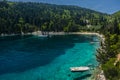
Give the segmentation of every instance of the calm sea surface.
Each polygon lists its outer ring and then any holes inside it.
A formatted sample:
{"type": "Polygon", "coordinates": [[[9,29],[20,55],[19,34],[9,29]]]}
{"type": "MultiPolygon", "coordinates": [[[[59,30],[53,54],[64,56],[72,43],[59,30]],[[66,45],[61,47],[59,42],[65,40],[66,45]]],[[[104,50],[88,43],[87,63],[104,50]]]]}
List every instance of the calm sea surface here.
{"type": "Polygon", "coordinates": [[[97,36],[89,35],[60,35],[48,37],[43,37],[28,35],[26,36],[16,36],[0,37],[0,80],[85,80],[92,75],[92,72],[91,71],[83,72],[71,72],[69,68],[71,67],[78,66],[87,66],[92,64],[92,67],[97,66],[98,63],[97,63],[95,55],[96,54],[96,50],[99,46],[99,42],[91,43],[91,41],[98,39],[97,36]]]}

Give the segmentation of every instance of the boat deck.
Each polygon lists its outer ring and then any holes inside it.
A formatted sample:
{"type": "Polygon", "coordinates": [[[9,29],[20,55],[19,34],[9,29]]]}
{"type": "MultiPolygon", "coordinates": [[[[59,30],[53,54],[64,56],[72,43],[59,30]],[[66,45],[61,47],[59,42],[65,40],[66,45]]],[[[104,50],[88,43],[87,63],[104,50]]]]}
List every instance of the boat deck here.
{"type": "Polygon", "coordinates": [[[81,72],[90,70],[90,68],[88,67],[70,67],[70,70],[73,72],[81,72]]]}

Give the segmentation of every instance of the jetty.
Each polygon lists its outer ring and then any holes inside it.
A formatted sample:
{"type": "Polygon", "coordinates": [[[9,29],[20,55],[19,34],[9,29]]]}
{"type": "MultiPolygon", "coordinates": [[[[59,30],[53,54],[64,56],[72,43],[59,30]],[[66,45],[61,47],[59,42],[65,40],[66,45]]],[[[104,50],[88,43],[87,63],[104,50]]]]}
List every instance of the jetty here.
{"type": "Polygon", "coordinates": [[[70,70],[73,72],[82,72],[90,70],[90,68],[85,66],[81,66],[83,67],[70,67],[70,70]]]}

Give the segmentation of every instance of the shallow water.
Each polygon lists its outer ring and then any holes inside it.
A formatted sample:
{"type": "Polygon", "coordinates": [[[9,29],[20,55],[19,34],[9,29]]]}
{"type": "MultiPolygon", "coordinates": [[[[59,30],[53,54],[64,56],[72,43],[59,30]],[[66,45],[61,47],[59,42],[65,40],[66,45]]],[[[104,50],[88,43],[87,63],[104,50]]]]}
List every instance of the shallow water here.
{"type": "Polygon", "coordinates": [[[14,36],[4,37],[0,37],[0,80],[85,80],[92,75],[92,72],[91,71],[83,72],[77,72],[75,73],[71,72],[69,68],[73,66],[86,66],[90,64],[91,64],[94,66],[98,65],[97,64],[96,57],[95,59],[96,48],[100,47],[98,43],[95,43],[91,44],[90,42],[96,38],[97,40],[97,36],[79,35],[63,35],[55,36],[44,38],[36,36],[26,35],[28,36],[14,36]]]}

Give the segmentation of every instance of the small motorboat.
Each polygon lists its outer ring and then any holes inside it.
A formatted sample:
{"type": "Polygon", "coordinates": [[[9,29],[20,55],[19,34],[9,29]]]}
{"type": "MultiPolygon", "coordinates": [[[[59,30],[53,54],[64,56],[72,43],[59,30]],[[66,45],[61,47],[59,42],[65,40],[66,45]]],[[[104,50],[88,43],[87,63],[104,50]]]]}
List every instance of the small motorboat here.
{"type": "Polygon", "coordinates": [[[90,70],[90,68],[88,67],[81,66],[83,67],[70,67],[70,70],[73,72],[82,72],[90,70]]]}

